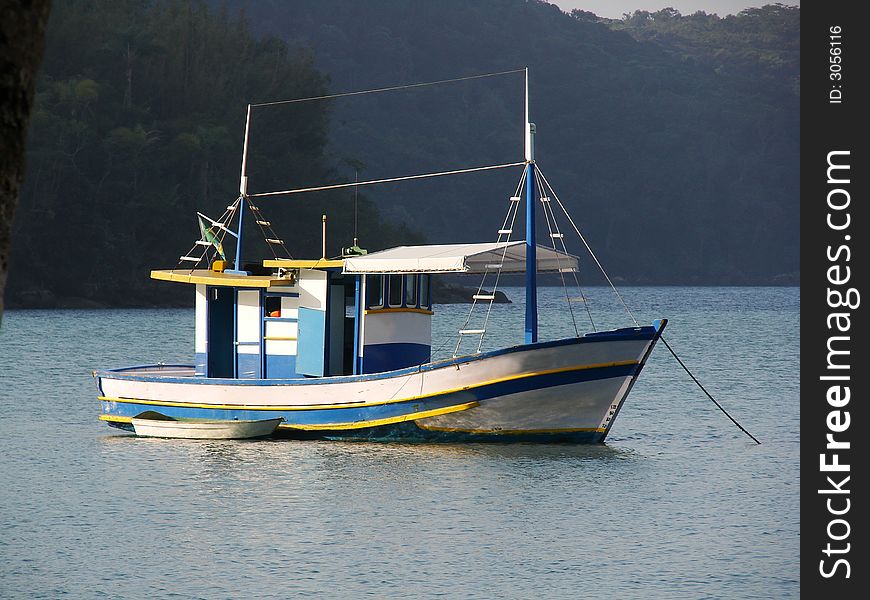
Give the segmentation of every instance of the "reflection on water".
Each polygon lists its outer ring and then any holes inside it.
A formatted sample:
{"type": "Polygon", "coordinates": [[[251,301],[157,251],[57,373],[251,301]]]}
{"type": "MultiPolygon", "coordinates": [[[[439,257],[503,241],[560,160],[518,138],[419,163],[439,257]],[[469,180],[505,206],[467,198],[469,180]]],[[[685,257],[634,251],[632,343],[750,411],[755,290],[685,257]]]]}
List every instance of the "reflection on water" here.
{"type": "MultiPolygon", "coordinates": [[[[96,421],[99,408],[89,371],[96,367],[191,360],[192,311],[13,311],[5,316],[0,347],[0,399],[5,409],[0,424],[0,548],[0,597],[329,597],[411,597],[514,598],[604,595],[615,598],[781,598],[798,596],[798,291],[788,289],[628,288],[625,297],[645,319],[670,316],[669,341],[731,412],[765,443],[756,447],[702,396],[664,353],[655,352],[605,445],[450,444],[295,441],[204,441],[137,438],[96,421]]],[[[521,303],[493,308],[497,334],[485,342],[494,346],[520,342],[521,303]]],[[[573,327],[548,309],[562,302],[560,289],[541,291],[543,337],[557,337],[573,327]]],[[[435,339],[454,333],[468,306],[437,307],[435,339]]],[[[608,290],[592,289],[589,305],[600,328],[626,325],[619,312],[600,314],[608,290]]]]}

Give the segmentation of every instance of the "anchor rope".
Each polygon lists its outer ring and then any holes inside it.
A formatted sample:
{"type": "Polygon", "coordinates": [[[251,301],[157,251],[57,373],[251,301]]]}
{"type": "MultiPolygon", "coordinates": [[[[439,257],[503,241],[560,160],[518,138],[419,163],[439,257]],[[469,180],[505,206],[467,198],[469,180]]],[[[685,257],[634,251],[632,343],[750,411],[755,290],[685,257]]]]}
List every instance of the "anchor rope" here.
{"type": "Polygon", "coordinates": [[[674,358],[697,385],[712,402],[718,407],[720,411],[728,417],[734,424],[757,444],[760,445],[760,441],[748,431],[733,417],[722,406],[706,389],[692,373],[668,343],[663,336],[659,337],[674,358]]]}
{"type": "MultiPolygon", "coordinates": [[[[596,263],[612,289],[635,324],[640,325],[625,301],[614,285],[574,221],[540,169],[536,169],[542,179],[562,210],[589,253],[596,263]]],[[[729,420],[756,443],[760,446],[761,442],[746,429],[713,397],[679,357],[663,336],[659,336],[662,342],[673,357],[694,382],[701,390],[729,420]]]]}

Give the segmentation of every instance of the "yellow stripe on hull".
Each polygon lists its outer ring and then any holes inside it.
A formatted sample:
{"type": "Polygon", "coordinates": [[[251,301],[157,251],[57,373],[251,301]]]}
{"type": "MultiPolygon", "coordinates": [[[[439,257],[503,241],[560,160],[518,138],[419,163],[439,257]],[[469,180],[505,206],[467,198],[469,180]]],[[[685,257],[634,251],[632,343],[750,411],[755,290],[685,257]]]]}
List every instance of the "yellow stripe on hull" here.
{"type": "MultiPolygon", "coordinates": [[[[308,425],[279,424],[278,428],[290,430],[318,431],[347,430],[375,427],[443,415],[466,410],[479,406],[479,402],[475,401],[458,405],[418,412],[387,418],[373,420],[344,423],[308,425]]],[[[120,416],[103,414],[99,416],[99,420],[109,422],[130,424],[133,417],[120,416]]]]}
{"type": "Polygon", "coordinates": [[[99,400],[112,402],[177,407],[235,410],[237,409],[250,410],[283,411],[336,409],[345,408],[356,408],[419,400],[437,396],[460,392],[509,381],[544,375],[593,369],[633,365],[640,364],[636,361],[620,361],[614,362],[546,370],[503,377],[461,387],[437,391],[426,394],[402,398],[379,401],[320,405],[302,405],[280,406],[275,405],[207,404],[113,397],[99,396],[99,400]]]}
{"type": "Polygon", "coordinates": [[[416,412],[398,416],[380,419],[348,423],[303,425],[279,424],[279,428],[291,430],[318,431],[347,430],[376,427],[448,414],[465,410],[479,406],[479,402],[474,401],[458,405],[425,411],[416,412]]]}
{"type": "Polygon", "coordinates": [[[130,424],[133,417],[110,415],[106,414],[102,414],[99,416],[99,420],[107,422],[119,423],[123,423],[130,424]]]}

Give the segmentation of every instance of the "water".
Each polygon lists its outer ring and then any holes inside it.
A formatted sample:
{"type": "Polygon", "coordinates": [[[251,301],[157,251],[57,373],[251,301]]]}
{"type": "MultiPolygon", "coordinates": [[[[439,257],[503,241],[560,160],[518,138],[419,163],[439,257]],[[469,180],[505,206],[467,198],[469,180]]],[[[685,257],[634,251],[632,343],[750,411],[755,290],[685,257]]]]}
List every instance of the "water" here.
{"type": "MultiPolygon", "coordinates": [[[[90,369],[162,361],[191,361],[193,318],[191,310],[17,311],[6,313],[0,338],[0,598],[114,597],[135,598],[360,598],[568,598],[597,595],[610,598],[783,598],[798,596],[799,531],[798,470],[799,429],[799,290],[778,288],[626,288],[623,294],[642,322],[664,315],[672,319],[665,336],[711,390],[764,445],[755,446],[703,397],[662,347],[653,354],[604,446],[536,445],[444,445],[272,441],[260,442],[208,442],[137,439],[102,425],[90,369]]],[[[520,341],[523,306],[494,306],[487,348],[520,341]]],[[[570,320],[548,308],[565,306],[561,289],[541,289],[542,338],[573,334],[570,320]]],[[[599,327],[629,325],[603,289],[590,289],[590,307],[599,327]]],[[[468,306],[437,306],[436,339],[454,333],[465,318],[468,306]]],[[[585,308],[576,304],[578,323],[585,327],[585,308]]],[[[509,296],[521,301],[521,291],[508,289],[509,296]]]]}

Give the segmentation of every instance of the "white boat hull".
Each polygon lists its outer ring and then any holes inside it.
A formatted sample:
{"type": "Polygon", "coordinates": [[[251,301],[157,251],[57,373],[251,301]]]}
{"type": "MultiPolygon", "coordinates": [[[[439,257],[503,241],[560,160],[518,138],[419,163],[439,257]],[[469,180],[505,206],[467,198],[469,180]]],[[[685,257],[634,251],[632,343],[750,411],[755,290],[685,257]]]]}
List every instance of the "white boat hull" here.
{"type": "Polygon", "coordinates": [[[651,327],[625,329],[571,339],[521,346],[384,373],[310,379],[262,380],[212,379],[193,376],[193,367],[143,367],[96,373],[105,422],[127,427],[132,416],[150,409],[178,418],[242,419],[285,418],[277,433],[302,437],[386,439],[533,439],[561,441],[603,441],[666,323],[662,321],[651,327]]]}

